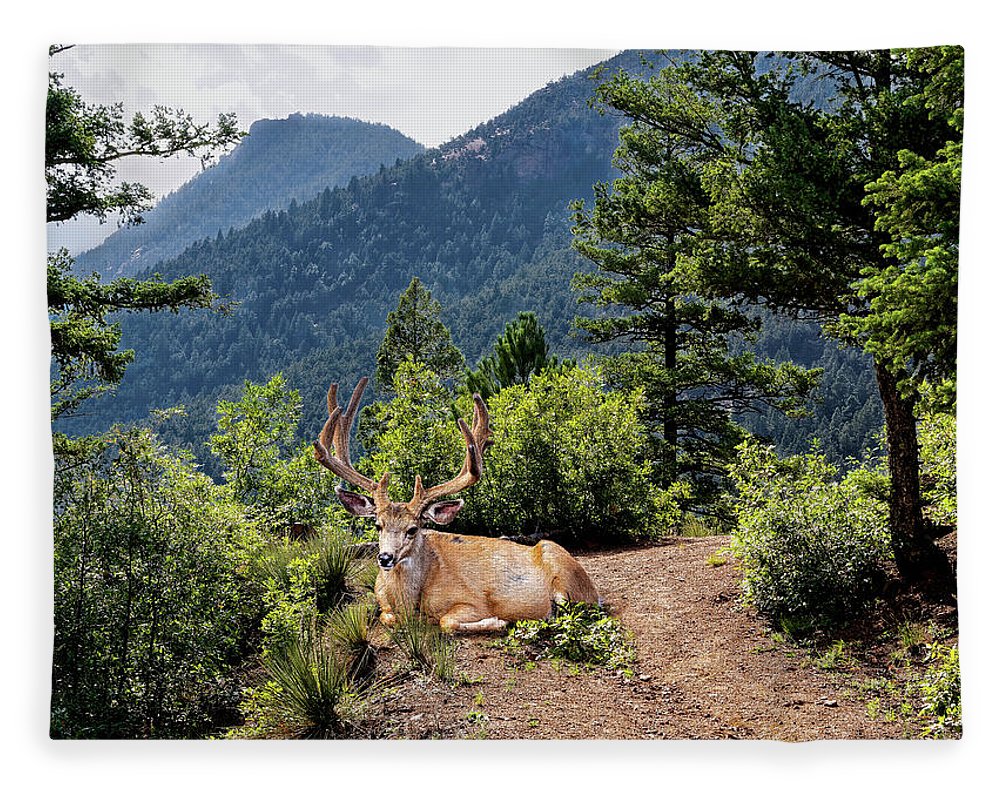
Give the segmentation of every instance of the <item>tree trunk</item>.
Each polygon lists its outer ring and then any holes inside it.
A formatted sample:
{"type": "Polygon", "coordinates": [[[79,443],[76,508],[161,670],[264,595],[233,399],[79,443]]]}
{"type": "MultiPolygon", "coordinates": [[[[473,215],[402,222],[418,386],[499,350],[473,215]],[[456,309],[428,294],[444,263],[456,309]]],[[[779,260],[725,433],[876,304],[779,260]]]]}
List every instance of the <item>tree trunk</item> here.
{"type": "MultiPolygon", "coordinates": [[[[664,396],[662,429],[663,433],[664,451],[663,461],[664,465],[661,485],[665,488],[676,481],[678,470],[678,427],[676,417],[677,391],[672,387],[664,396]]],[[[673,372],[677,364],[677,329],[675,298],[671,296],[667,313],[668,326],[665,334],[663,366],[666,371],[673,372]]]]}
{"type": "Polygon", "coordinates": [[[953,593],[955,588],[955,576],[947,557],[933,542],[928,533],[922,511],[919,480],[919,451],[914,411],[915,399],[911,396],[904,396],[898,389],[899,378],[882,364],[875,361],[875,373],[884,410],[888,450],[888,463],[890,479],[890,507],[889,522],[893,555],[900,574],[906,581],[946,593],[953,593]]]}

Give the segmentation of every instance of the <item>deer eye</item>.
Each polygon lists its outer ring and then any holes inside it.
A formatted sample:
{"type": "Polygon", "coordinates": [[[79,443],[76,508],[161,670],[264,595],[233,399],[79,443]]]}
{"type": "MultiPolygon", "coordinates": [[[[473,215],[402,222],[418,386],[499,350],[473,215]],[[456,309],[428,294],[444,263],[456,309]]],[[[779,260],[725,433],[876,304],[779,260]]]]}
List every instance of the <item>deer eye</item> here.
{"type": "Polygon", "coordinates": [[[409,527],[406,531],[406,535],[411,538],[417,534],[418,530],[418,526],[414,525],[409,527]]]}

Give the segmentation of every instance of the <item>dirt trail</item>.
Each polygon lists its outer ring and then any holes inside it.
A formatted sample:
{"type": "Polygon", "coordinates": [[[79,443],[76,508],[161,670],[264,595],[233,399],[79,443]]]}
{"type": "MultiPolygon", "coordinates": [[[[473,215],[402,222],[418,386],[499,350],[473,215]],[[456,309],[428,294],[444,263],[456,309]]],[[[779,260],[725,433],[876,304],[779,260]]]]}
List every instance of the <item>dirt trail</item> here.
{"type": "Polygon", "coordinates": [[[659,546],[578,555],[617,617],[634,633],[638,657],[633,679],[604,670],[578,672],[541,660],[528,670],[496,646],[494,637],[461,638],[457,658],[458,673],[474,683],[451,687],[416,677],[383,703],[379,714],[384,736],[511,739],[534,738],[629,739],[779,739],[783,740],[901,738],[900,725],[871,720],[854,686],[861,669],[837,672],[821,670],[807,652],[770,637],[759,621],[738,604],[737,572],[732,562],[710,567],[706,557],[728,544],[728,537],[678,539],[659,546]]]}

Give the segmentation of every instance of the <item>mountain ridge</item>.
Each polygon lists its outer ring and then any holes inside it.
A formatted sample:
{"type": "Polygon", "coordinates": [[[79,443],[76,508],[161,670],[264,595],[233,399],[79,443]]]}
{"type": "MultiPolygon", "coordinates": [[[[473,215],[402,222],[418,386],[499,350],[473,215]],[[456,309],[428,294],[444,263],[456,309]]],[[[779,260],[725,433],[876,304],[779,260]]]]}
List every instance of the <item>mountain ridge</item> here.
{"type": "Polygon", "coordinates": [[[120,228],[98,245],[76,257],[77,272],[98,271],[104,278],[133,276],[183,252],[191,244],[234,227],[241,227],[268,209],[283,209],[293,200],[308,200],[328,186],[343,186],[353,177],[368,175],[382,167],[421,153],[425,147],[389,126],[346,117],[294,113],[283,119],[260,119],[252,123],[246,137],[232,151],[164,197],[145,215],[142,224],[120,228]]]}

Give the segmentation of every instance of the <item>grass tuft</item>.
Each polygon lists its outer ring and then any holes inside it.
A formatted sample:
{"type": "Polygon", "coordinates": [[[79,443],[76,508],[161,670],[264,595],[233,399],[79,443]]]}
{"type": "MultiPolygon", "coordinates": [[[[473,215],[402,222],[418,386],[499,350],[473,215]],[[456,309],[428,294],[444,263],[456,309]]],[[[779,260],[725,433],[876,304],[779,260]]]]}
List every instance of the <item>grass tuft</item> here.
{"type": "Polygon", "coordinates": [[[394,625],[388,629],[392,640],[410,660],[415,668],[429,673],[443,681],[451,681],[455,676],[455,646],[452,640],[440,629],[439,625],[428,620],[416,612],[411,611],[397,610],[394,625]]]}

